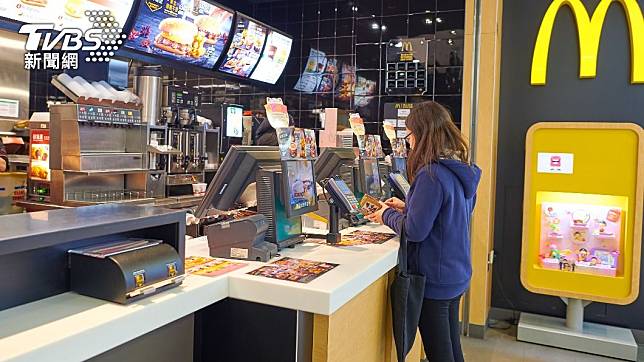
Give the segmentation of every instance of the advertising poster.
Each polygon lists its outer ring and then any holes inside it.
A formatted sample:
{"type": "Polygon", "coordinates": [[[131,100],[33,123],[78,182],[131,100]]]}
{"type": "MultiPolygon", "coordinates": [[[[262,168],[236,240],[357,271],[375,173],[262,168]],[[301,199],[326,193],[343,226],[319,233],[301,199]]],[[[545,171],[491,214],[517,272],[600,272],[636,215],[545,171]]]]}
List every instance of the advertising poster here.
{"type": "Polygon", "coordinates": [[[318,84],[317,92],[324,93],[331,93],[335,90],[338,77],[337,60],[333,59],[328,59],[325,71],[321,76],[319,86],[318,84]]]}
{"type": "Polygon", "coordinates": [[[49,147],[50,139],[49,130],[31,130],[30,138],[31,142],[30,149],[30,157],[29,176],[31,179],[45,181],[50,181],[49,157],[50,153],[50,145],[49,147]]]}
{"type": "Polygon", "coordinates": [[[356,81],[356,72],[355,67],[351,65],[343,64],[341,73],[340,80],[337,90],[337,96],[338,100],[346,102],[350,101],[354,97],[355,93],[356,81]]]}
{"type": "Polygon", "coordinates": [[[250,74],[259,61],[264,44],[266,40],[267,28],[243,17],[239,17],[232,42],[225,59],[219,69],[220,71],[246,78],[250,76],[250,74]]]}
{"type": "Polygon", "coordinates": [[[227,41],[232,24],[233,13],[201,0],[148,0],[142,1],[132,29],[125,44],[128,48],[209,69],[213,68],[220,56],[227,41]]]}
{"type": "Polygon", "coordinates": [[[60,30],[64,28],[74,28],[85,31],[92,27],[93,23],[85,14],[85,11],[109,11],[108,21],[117,22],[120,28],[124,27],[135,0],[2,0],[0,3],[0,15],[7,18],[20,22],[33,24],[42,23],[47,23],[54,24],[56,30],[60,30]],[[110,15],[114,20],[109,20],[110,15]]]}
{"type": "Polygon", "coordinates": [[[365,107],[374,99],[374,95],[377,94],[377,82],[372,80],[367,79],[361,76],[357,76],[357,81],[355,87],[355,93],[354,102],[356,107],[365,107]]]}
{"type": "Polygon", "coordinates": [[[189,257],[186,257],[185,264],[185,269],[187,274],[197,275],[209,277],[216,277],[237,270],[246,266],[247,264],[243,263],[217,259],[208,257],[193,256],[189,257]]]}
{"type": "Polygon", "coordinates": [[[338,264],[329,263],[298,259],[285,257],[270,264],[250,272],[247,274],[258,276],[301,283],[308,283],[335,268],[338,264]]]}
{"type": "Polygon", "coordinates": [[[283,72],[290,55],[293,40],[289,37],[270,29],[263,54],[256,68],[251,75],[251,79],[272,84],[276,83],[283,72]]]}
{"type": "Polygon", "coordinates": [[[289,188],[288,202],[291,210],[295,211],[308,208],[315,205],[317,202],[316,186],[314,181],[313,162],[306,160],[301,160],[297,161],[290,161],[284,163],[286,177],[287,177],[289,188]]]}
{"type": "Polygon", "coordinates": [[[311,49],[307,64],[300,78],[293,89],[307,93],[312,93],[316,91],[321,81],[322,75],[326,68],[328,60],[325,53],[315,49],[311,49]]]}

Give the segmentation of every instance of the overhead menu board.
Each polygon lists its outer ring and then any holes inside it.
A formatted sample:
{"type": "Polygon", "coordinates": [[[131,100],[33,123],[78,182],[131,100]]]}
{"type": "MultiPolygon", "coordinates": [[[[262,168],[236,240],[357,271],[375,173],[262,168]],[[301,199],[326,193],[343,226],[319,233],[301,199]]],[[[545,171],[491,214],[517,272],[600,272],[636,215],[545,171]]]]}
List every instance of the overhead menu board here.
{"type": "Polygon", "coordinates": [[[260,60],[256,68],[251,75],[251,79],[272,84],[275,84],[283,72],[290,55],[293,39],[274,30],[270,30],[267,38],[265,47],[260,60]]]}
{"type": "Polygon", "coordinates": [[[225,73],[236,75],[244,78],[248,78],[260,59],[268,31],[267,27],[257,23],[242,15],[238,15],[235,33],[227,54],[220,66],[219,70],[225,73]]]}
{"type": "Polygon", "coordinates": [[[212,69],[222,54],[232,27],[233,13],[216,5],[200,0],[150,0],[141,2],[133,27],[126,42],[125,47],[158,56],[208,69],[212,69]]]}
{"type": "Polygon", "coordinates": [[[71,28],[80,29],[84,31],[90,28],[93,24],[85,14],[86,11],[110,11],[110,15],[113,19],[108,19],[104,22],[117,22],[121,28],[124,26],[128,18],[135,0],[2,0],[0,3],[0,16],[23,23],[47,23],[54,24],[56,30],[60,30],[64,28],[71,28]]]}

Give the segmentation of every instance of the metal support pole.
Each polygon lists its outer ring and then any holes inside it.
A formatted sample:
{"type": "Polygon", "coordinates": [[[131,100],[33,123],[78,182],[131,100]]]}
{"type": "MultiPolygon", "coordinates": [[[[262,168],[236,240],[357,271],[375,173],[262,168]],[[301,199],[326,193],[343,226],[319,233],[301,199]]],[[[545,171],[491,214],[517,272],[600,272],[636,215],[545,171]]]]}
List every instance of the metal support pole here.
{"type": "MultiPolygon", "coordinates": [[[[470,150],[471,162],[476,162],[477,129],[478,105],[480,53],[480,45],[481,23],[480,15],[481,11],[481,0],[474,0],[474,25],[473,48],[472,80],[471,89],[472,91],[470,107],[471,111],[470,116],[470,150]]],[[[463,298],[463,307],[462,334],[466,336],[470,335],[470,317],[471,291],[469,288],[463,298]]],[[[471,225],[469,232],[471,241],[471,225]]]]}
{"type": "Polygon", "coordinates": [[[584,309],[590,302],[579,299],[571,298],[561,298],[567,306],[566,313],[566,321],[565,323],[567,328],[573,331],[583,333],[584,313],[584,309]]]}

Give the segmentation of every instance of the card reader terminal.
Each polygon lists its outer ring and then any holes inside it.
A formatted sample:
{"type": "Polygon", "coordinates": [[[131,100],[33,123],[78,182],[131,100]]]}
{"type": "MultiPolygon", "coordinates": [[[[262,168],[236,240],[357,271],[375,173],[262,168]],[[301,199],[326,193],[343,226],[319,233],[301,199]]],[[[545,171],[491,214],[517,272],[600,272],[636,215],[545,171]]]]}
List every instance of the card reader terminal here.
{"type": "Polygon", "coordinates": [[[397,172],[393,172],[389,174],[388,180],[392,188],[393,194],[396,197],[404,201],[406,198],[410,190],[410,186],[407,180],[401,173],[397,172]]]}
{"type": "Polygon", "coordinates": [[[340,212],[340,216],[348,220],[352,226],[362,225],[368,223],[361,210],[360,204],[355,196],[344,181],[340,177],[330,178],[326,185],[326,189],[337,204],[340,212]]]}

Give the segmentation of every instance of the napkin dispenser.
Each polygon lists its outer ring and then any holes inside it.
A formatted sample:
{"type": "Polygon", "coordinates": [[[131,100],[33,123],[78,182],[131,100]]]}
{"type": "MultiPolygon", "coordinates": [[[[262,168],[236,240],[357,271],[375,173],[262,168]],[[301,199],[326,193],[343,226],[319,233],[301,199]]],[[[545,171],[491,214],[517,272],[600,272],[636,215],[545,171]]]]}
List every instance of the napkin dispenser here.
{"type": "Polygon", "coordinates": [[[68,250],[71,281],[71,290],[80,294],[122,304],[126,304],[180,285],[185,278],[185,274],[179,274],[184,270],[183,261],[173,247],[158,240],[130,239],[129,240],[72,250],[68,250]]]}

